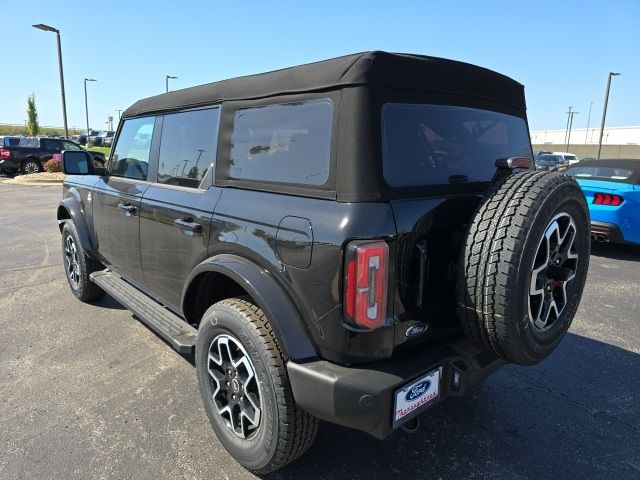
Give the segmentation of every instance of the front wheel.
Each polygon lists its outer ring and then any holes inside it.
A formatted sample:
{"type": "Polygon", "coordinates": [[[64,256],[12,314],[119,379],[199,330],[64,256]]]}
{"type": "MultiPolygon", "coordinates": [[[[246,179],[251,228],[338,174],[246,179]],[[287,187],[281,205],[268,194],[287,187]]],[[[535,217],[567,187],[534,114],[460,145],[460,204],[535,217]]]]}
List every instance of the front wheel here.
{"type": "Polygon", "coordinates": [[[222,445],[241,465],[255,473],[264,474],[280,469],[303,454],[312,444],[317,432],[318,420],[298,407],[294,401],[286,369],[286,359],[262,310],[246,299],[233,298],[221,301],[210,307],[204,315],[200,324],[196,348],[196,368],[199,386],[205,409],[215,432],[222,445]]]}
{"type": "Polygon", "coordinates": [[[105,292],[90,280],[90,274],[101,269],[101,265],[96,261],[86,255],[80,243],[79,238],[73,221],[66,221],[62,231],[62,240],[63,262],[67,279],[72,292],[80,301],[87,302],[96,300],[104,296],[105,292]]]}

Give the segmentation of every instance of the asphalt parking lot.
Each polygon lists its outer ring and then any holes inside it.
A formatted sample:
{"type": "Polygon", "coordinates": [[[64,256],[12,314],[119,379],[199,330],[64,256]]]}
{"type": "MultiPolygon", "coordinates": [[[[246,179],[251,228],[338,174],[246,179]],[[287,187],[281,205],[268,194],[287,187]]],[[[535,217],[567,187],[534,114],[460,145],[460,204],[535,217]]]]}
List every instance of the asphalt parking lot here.
{"type": "MultiPolygon", "coordinates": [[[[94,305],[81,304],[70,294],[63,271],[55,209],[61,195],[61,186],[35,187],[0,184],[0,469],[1,479],[172,478],[256,478],[234,462],[215,438],[201,404],[191,359],[178,354],[109,297],[94,305]]],[[[585,294],[569,335],[551,357],[532,369],[508,366],[487,380],[468,397],[439,404],[422,417],[422,427],[416,434],[398,433],[384,441],[330,424],[322,424],[316,444],[302,459],[267,478],[286,479],[388,478],[479,479],[603,478],[640,479],[640,256],[633,256],[624,248],[607,245],[594,248],[585,294]]]]}

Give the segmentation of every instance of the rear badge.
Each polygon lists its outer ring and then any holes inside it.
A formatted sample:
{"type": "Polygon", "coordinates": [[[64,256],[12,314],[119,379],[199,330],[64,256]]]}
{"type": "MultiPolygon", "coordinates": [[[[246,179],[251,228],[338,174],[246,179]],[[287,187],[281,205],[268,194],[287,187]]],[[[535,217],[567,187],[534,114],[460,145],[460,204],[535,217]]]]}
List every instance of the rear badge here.
{"type": "Polygon", "coordinates": [[[423,322],[419,322],[419,323],[414,324],[407,329],[405,333],[406,337],[415,337],[423,334],[427,332],[428,326],[427,324],[423,322]]]}

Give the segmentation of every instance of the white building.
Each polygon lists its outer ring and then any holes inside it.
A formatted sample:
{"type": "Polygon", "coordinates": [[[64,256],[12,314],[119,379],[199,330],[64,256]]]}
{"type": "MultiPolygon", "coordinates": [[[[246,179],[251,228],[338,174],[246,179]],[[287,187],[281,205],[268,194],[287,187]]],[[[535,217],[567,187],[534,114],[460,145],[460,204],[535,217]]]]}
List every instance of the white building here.
{"type": "MultiPolygon", "coordinates": [[[[630,126],[626,127],[605,127],[602,141],[603,145],[640,145],[640,126],[630,126]]],[[[536,130],[530,132],[532,144],[540,145],[545,144],[567,144],[566,129],[559,129],[557,130],[536,130]]],[[[586,128],[575,128],[571,130],[570,144],[598,144],[600,129],[599,127],[591,127],[587,130],[586,128]]]]}

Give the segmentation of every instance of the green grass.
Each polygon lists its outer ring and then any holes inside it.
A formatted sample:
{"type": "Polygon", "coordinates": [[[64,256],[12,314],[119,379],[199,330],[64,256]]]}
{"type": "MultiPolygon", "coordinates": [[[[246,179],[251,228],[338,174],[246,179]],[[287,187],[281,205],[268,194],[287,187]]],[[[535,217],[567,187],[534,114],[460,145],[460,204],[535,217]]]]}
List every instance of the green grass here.
{"type": "Polygon", "coordinates": [[[104,153],[106,157],[108,157],[110,152],[110,147],[94,146],[90,146],[92,147],[88,147],[87,150],[96,151],[98,151],[104,153]]]}

